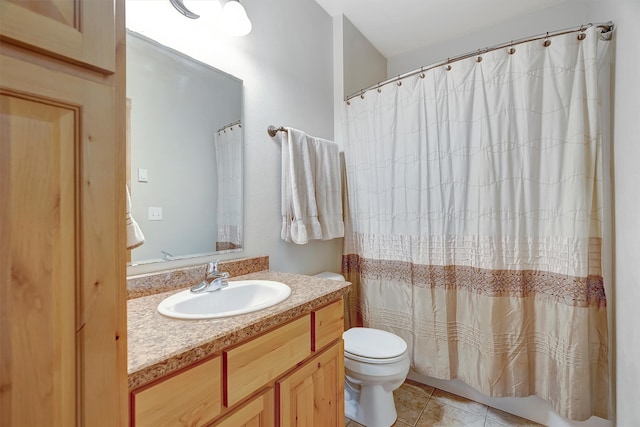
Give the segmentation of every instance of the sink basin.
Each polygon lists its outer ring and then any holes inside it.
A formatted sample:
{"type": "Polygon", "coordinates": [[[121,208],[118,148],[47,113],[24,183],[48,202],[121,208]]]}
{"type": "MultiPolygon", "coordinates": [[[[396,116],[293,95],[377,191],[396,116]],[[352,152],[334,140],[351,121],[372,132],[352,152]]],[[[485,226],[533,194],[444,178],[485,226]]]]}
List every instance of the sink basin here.
{"type": "Polygon", "coordinates": [[[239,281],[229,281],[229,286],[213,292],[193,293],[188,290],[177,293],[163,300],[158,306],[158,311],[165,316],[181,319],[204,319],[225,317],[248,313],[270,307],[288,298],[291,292],[290,287],[280,282],[264,280],[241,280],[239,281]]]}

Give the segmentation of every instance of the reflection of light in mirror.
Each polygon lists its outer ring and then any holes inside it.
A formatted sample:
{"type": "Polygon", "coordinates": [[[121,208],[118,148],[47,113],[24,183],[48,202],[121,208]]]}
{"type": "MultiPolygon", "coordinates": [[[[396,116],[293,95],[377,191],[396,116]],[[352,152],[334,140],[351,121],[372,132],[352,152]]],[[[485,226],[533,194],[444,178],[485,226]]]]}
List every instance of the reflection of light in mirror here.
{"type": "MultiPolygon", "coordinates": [[[[203,10],[200,19],[190,19],[178,13],[168,0],[126,0],[126,24],[127,28],[151,38],[161,43],[183,52],[187,53],[186,49],[189,45],[194,49],[207,48],[213,40],[225,37],[218,25],[213,25],[213,21],[220,19],[207,16],[203,10]]],[[[199,14],[202,8],[198,7],[199,0],[184,3],[190,7],[195,4],[193,12],[199,14]]]]}
{"type": "Polygon", "coordinates": [[[222,16],[221,23],[223,31],[227,34],[233,36],[242,36],[246,35],[251,31],[252,27],[251,21],[249,19],[243,6],[237,0],[230,0],[225,5],[222,11],[222,16]]]}
{"type": "Polygon", "coordinates": [[[251,67],[252,62],[245,47],[250,43],[251,34],[246,37],[233,37],[224,34],[219,24],[214,25],[210,19],[189,19],[177,12],[168,0],[126,0],[126,25],[128,29],[152,39],[166,46],[181,52],[193,58],[229,73],[242,77],[251,67]]]}

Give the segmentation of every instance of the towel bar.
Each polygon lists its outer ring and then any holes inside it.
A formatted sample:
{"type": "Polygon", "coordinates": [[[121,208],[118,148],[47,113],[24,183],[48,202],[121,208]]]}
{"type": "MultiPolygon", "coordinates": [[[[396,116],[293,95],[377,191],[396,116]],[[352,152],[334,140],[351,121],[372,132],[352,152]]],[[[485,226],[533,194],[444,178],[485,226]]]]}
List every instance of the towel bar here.
{"type": "Polygon", "coordinates": [[[277,132],[282,131],[286,133],[287,133],[287,130],[285,128],[281,126],[277,128],[275,126],[271,125],[270,125],[267,130],[268,135],[271,137],[275,137],[277,133],[277,132]]]}

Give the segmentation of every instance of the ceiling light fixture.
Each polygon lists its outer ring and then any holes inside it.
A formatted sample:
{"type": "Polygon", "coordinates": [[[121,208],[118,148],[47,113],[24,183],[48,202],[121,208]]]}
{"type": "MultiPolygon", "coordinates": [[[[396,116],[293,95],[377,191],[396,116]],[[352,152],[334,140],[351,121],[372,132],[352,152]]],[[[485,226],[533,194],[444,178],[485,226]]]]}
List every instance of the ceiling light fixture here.
{"type": "Polygon", "coordinates": [[[182,14],[186,17],[192,19],[198,19],[201,15],[193,12],[190,8],[192,8],[197,12],[201,13],[203,17],[210,18],[214,18],[221,14],[221,26],[224,33],[231,36],[243,36],[249,33],[252,29],[252,25],[243,6],[240,4],[239,0],[228,0],[222,8],[219,0],[176,0],[169,0],[172,5],[182,14]],[[185,1],[187,1],[189,8],[185,5],[185,1]]]}
{"type": "Polygon", "coordinates": [[[251,21],[249,19],[244,8],[240,3],[239,0],[229,0],[224,6],[222,10],[222,21],[221,23],[223,31],[227,34],[233,36],[243,36],[247,34],[251,31],[252,27],[251,21]]]}

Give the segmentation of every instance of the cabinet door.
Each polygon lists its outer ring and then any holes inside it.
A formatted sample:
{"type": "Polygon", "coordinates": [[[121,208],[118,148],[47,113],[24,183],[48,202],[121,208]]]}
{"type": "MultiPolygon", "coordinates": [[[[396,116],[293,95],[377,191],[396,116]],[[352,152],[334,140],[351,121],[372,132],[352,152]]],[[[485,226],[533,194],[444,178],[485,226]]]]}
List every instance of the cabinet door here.
{"type": "Polygon", "coordinates": [[[273,387],[245,404],[223,419],[212,424],[217,427],[270,427],[274,426],[275,419],[274,412],[274,392],[273,387]]]}
{"type": "Polygon", "coordinates": [[[344,367],[343,342],[341,340],[277,383],[277,392],[279,407],[279,416],[280,426],[320,427],[344,425],[344,367]]]}
{"type": "Polygon", "coordinates": [[[114,0],[0,0],[0,34],[2,38],[38,51],[76,63],[84,64],[102,71],[113,72],[115,68],[115,33],[114,0]]]}
{"type": "Polygon", "coordinates": [[[0,237],[0,395],[0,426],[93,426],[118,424],[122,379],[118,363],[124,340],[118,340],[119,289],[124,286],[124,276],[119,277],[119,227],[122,222],[116,211],[116,161],[118,149],[114,135],[114,88],[0,54],[0,237]]]}

